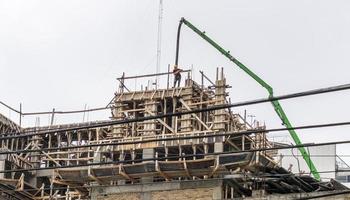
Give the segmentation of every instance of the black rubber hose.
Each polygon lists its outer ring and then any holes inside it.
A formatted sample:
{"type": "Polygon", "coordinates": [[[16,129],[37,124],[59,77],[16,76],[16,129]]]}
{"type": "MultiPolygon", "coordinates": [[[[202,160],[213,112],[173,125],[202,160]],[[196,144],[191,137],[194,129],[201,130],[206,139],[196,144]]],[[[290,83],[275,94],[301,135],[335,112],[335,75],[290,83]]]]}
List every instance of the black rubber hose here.
{"type": "Polygon", "coordinates": [[[179,23],[178,27],[177,36],[176,47],[176,51],[175,64],[177,67],[178,63],[179,52],[180,38],[180,34],[182,25],[184,21],[184,18],[182,17],[179,23]]]}

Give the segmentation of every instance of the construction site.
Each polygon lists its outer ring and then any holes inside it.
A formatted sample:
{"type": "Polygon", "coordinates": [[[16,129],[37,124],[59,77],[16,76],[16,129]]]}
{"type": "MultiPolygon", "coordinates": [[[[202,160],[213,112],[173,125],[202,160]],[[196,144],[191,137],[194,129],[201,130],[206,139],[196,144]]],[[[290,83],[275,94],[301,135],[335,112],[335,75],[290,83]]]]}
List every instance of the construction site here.
{"type": "Polygon", "coordinates": [[[216,80],[211,80],[201,71],[203,83],[198,83],[191,79],[191,70],[183,70],[185,81],[181,87],[162,87],[155,89],[146,88],[139,91],[131,91],[123,84],[130,79],[163,75],[169,77],[170,73],[154,74],[129,77],[124,74],[119,80],[120,86],[110,107],[112,112],[111,121],[91,122],[76,124],[63,124],[46,127],[23,128],[1,115],[1,177],[0,182],[2,198],[9,199],[182,199],[209,199],[260,198],[269,194],[303,194],[348,189],[335,180],[328,182],[321,182],[307,175],[295,175],[280,166],[274,159],[277,150],[256,150],[273,148],[273,144],[266,139],[266,126],[252,127],[243,116],[233,113],[229,109],[216,109],[229,104],[224,70],[217,68],[216,80]],[[191,112],[205,109],[209,111],[191,112]],[[155,119],[146,120],[149,116],[155,119]],[[206,81],[210,85],[203,85],[206,81]]]}
{"type": "MultiPolygon", "coordinates": [[[[205,32],[185,18],[181,18],[177,28],[175,63],[167,65],[167,70],[149,74],[131,74],[122,71],[116,77],[117,89],[107,107],[102,107],[80,110],[36,112],[28,113],[0,101],[1,105],[20,116],[18,122],[0,113],[0,199],[9,200],[138,200],[162,200],[173,199],[204,200],[239,199],[255,200],[262,199],[276,200],[299,199],[350,199],[350,190],[335,177],[340,174],[331,175],[328,179],[322,178],[322,173],[335,173],[336,171],[320,171],[321,166],[311,154],[309,148],[330,145],[334,145],[334,156],[336,156],[335,145],[348,143],[350,141],[304,144],[297,133],[298,129],[307,129],[349,125],[349,123],[319,124],[294,127],[278,100],[290,99],[339,91],[350,89],[350,85],[341,85],[279,96],[274,95],[272,86],[233,56],[205,32]],[[266,98],[232,103],[229,90],[232,86],[227,78],[228,68],[216,67],[216,74],[208,74],[202,69],[196,71],[191,68],[182,67],[179,58],[181,31],[185,27],[216,51],[235,68],[241,70],[267,92],[266,98]],[[263,123],[250,123],[246,114],[235,113],[232,108],[262,103],[270,104],[283,127],[271,130],[263,123]],[[102,110],[110,112],[109,120],[88,121],[79,123],[54,123],[55,115],[93,112],[102,110]],[[299,174],[292,170],[293,165],[288,162],[282,163],[282,150],[295,149],[304,163],[306,172],[301,171],[298,160],[299,174]],[[24,126],[21,121],[24,116],[36,116],[47,115],[52,119],[49,125],[24,126]],[[277,131],[288,132],[294,144],[281,144],[269,139],[268,134],[277,131]],[[135,83],[135,88],[129,87],[135,83]]],[[[342,169],[337,165],[338,172],[348,172],[342,169]]],[[[344,162],[345,168],[350,167],[344,162]]]]}

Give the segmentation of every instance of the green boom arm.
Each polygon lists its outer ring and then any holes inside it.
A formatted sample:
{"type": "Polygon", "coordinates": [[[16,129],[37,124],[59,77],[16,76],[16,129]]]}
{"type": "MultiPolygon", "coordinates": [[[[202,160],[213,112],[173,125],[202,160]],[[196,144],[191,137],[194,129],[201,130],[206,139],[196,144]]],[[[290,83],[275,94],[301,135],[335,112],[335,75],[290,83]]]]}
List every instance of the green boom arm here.
{"type": "MultiPolygon", "coordinates": [[[[198,29],[188,21],[186,19],[182,18],[179,25],[178,30],[177,39],[176,56],[175,65],[178,65],[179,45],[181,25],[184,24],[188,26],[192,30],[216,49],[233,62],[240,68],[267,90],[269,94],[269,98],[273,98],[273,88],[258,76],[239,61],[231,55],[229,51],[227,51],[220,46],[210,38],[203,32],[198,29]]],[[[295,131],[288,118],[278,101],[275,100],[271,102],[275,111],[284,124],[289,130],[289,132],[294,141],[297,145],[301,145],[302,143],[300,139],[295,131]]],[[[314,177],[318,180],[320,180],[320,176],[308,153],[303,146],[298,148],[309,168],[314,177]]]]}

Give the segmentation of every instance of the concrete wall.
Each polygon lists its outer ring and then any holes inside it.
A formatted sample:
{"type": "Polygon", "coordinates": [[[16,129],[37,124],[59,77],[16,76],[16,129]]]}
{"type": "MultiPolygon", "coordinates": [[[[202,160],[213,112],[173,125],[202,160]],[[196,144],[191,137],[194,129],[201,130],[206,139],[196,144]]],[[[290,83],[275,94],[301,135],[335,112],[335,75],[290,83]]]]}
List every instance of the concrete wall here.
{"type": "Polygon", "coordinates": [[[179,200],[185,199],[186,200],[222,200],[222,180],[200,180],[198,181],[185,181],[156,183],[152,183],[133,185],[125,185],[105,187],[97,188],[92,190],[91,197],[92,200],[112,200],[116,199],[121,200],[166,200],[170,199],[179,200]]]}
{"type": "MultiPolygon", "coordinates": [[[[311,158],[319,172],[326,171],[335,171],[336,163],[336,145],[328,145],[326,146],[322,146],[310,147],[306,150],[309,150],[311,158]]],[[[282,155],[282,167],[288,169],[292,164],[292,173],[299,173],[299,169],[304,172],[308,174],[310,171],[306,163],[298,150],[299,149],[285,149],[277,151],[279,155],[282,155]]],[[[321,177],[325,182],[332,178],[335,179],[335,172],[328,173],[320,173],[321,177]]],[[[278,160],[281,157],[277,157],[278,160]]]]}
{"type": "Polygon", "coordinates": [[[320,200],[350,200],[350,193],[344,194],[335,195],[331,195],[329,194],[341,193],[342,191],[329,191],[324,192],[320,192],[304,193],[282,194],[278,194],[265,196],[257,196],[253,197],[245,198],[245,200],[291,200],[303,198],[310,198],[320,200]]]}
{"type": "MultiPolygon", "coordinates": [[[[138,184],[132,185],[119,185],[113,186],[92,188],[91,195],[91,200],[171,200],[220,200],[224,199],[223,190],[222,191],[223,184],[223,180],[197,180],[193,181],[179,181],[138,184]]],[[[315,199],[326,200],[328,199],[335,200],[341,199],[350,200],[350,193],[342,194],[333,195],[325,197],[320,196],[345,192],[343,191],[336,191],[320,192],[304,193],[282,194],[277,194],[269,195],[262,191],[254,191],[252,197],[243,198],[246,200],[284,200],[299,199],[303,197],[315,197],[315,199]]]]}
{"type": "Polygon", "coordinates": [[[164,191],[147,192],[141,193],[131,193],[113,194],[105,196],[101,196],[97,197],[97,200],[117,200],[115,199],[122,200],[170,200],[168,199],[177,200],[184,200],[182,199],[191,200],[212,200],[213,198],[213,192],[214,192],[213,188],[199,188],[195,189],[186,189],[182,190],[164,191]]]}

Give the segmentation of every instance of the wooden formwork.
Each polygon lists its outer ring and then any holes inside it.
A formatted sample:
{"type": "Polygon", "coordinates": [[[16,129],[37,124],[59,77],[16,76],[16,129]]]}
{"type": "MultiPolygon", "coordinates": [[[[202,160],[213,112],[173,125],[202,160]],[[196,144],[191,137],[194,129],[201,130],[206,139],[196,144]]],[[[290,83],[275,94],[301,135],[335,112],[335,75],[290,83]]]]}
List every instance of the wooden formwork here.
{"type": "MultiPolygon", "coordinates": [[[[205,137],[209,135],[232,133],[253,129],[240,115],[232,113],[230,109],[217,110],[155,119],[144,121],[92,128],[81,128],[77,130],[66,130],[69,129],[102,124],[107,121],[57,125],[23,129],[27,132],[39,133],[47,130],[51,130],[49,134],[11,139],[1,139],[1,148],[9,151],[26,150],[37,150],[36,152],[9,154],[6,159],[12,169],[48,168],[53,167],[73,167],[67,169],[47,170],[45,172],[29,173],[22,174],[37,191],[31,195],[33,199],[49,199],[54,196],[58,199],[70,194],[70,199],[85,199],[89,193],[88,188],[94,184],[103,185],[135,183],[142,182],[142,177],[152,177],[154,181],[169,181],[173,179],[204,179],[231,173],[238,170],[244,170],[246,166],[258,163],[260,157],[269,158],[267,154],[253,153],[210,156],[204,156],[218,151],[215,144],[220,144],[219,152],[248,150],[270,145],[264,135],[264,127],[255,127],[254,129],[261,129],[261,133],[250,136],[227,136],[205,137]],[[100,167],[92,166],[75,167],[95,163],[102,163],[100,167]],[[143,158],[154,158],[160,161],[142,161],[143,158]],[[170,158],[174,156],[182,156],[184,155],[192,155],[185,158],[170,158]],[[195,139],[182,139],[182,137],[195,137],[195,139]],[[103,165],[103,163],[117,163],[115,164],[103,165]],[[168,139],[165,141],[158,141],[162,139],[168,139]],[[93,145],[88,147],[83,145],[93,145]]],[[[197,83],[188,76],[183,86],[174,88],[167,88],[146,89],[138,91],[126,90],[125,81],[131,78],[123,76],[120,80],[120,86],[111,105],[112,113],[111,121],[116,120],[124,120],[170,113],[175,113],[228,104],[227,84],[222,70],[210,87],[197,83]]],[[[18,173],[5,173],[7,179],[18,180],[22,175],[18,173]]],[[[205,75],[202,71],[202,80],[205,75]]]]}

